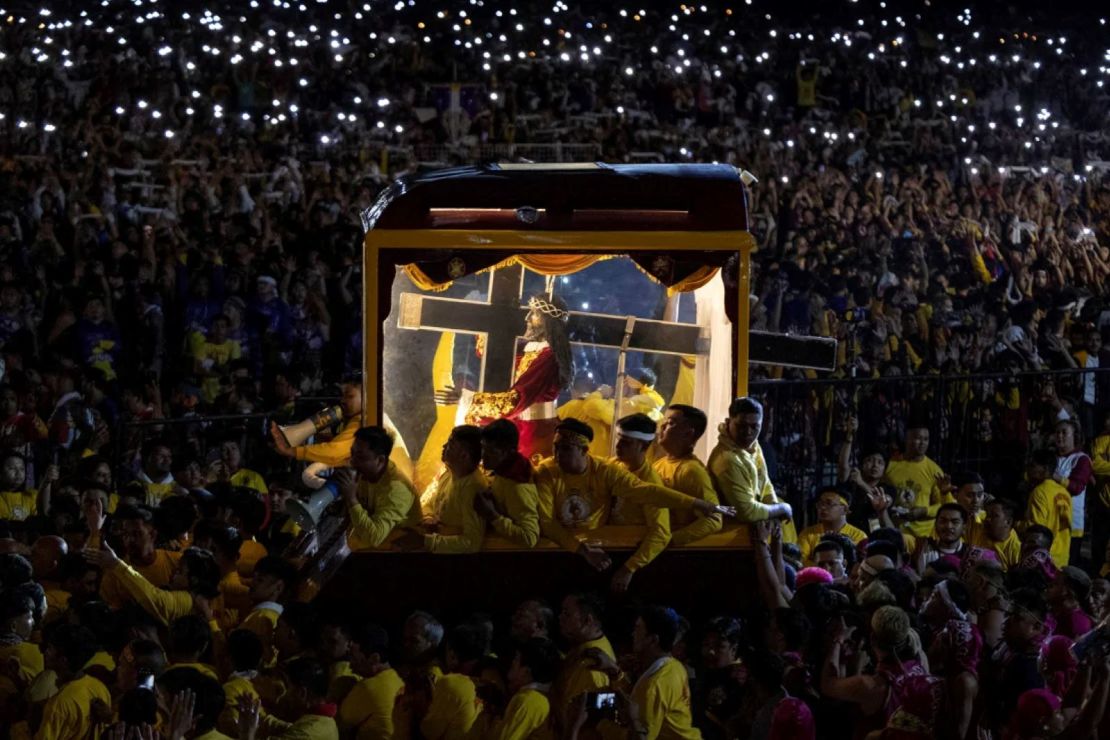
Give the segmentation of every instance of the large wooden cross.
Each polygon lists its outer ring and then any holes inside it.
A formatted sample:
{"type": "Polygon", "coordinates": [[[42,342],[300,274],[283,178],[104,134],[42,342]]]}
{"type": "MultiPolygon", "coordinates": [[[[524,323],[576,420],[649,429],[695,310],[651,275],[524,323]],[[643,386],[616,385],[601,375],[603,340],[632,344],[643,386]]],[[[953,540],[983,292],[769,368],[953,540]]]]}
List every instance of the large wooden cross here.
{"type": "MultiPolygon", "coordinates": [[[[523,267],[513,266],[491,271],[488,298],[485,302],[408,293],[401,293],[398,328],[414,330],[435,330],[486,336],[478,390],[502,391],[511,386],[518,339],[523,336],[528,307],[522,304],[523,267]]],[[[708,341],[698,325],[636,318],[625,346],[627,316],[571,311],[568,323],[568,335],[572,344],[674,355],[703,355],[708,353],[708,341]]],[[[835,369],[836,340],[820,337],[803,337],[753,331],[749,332],[750,362],[824,370],[835,369]]]]}

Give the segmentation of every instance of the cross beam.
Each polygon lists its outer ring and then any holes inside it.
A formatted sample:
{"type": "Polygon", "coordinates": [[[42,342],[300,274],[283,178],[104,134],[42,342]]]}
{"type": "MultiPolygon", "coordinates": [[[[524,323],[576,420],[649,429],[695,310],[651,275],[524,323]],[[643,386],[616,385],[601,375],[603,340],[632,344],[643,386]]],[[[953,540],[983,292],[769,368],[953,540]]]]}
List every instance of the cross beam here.
{"type": "MultiPolygon", "coordinates": [[[[528,308],[521,305],[522,267],[514,266],[491,271],[489,299],[483,302],[410,293],[401,293],[398,326],[404,329],[449,331],[487,337],[478,390],[503,390],[511,385],[518,339],[523,335],[528,308]]],[[[835,369],[836,340],[819,337],[799,337],[761,332],[750,332],[750,362],[825,370],[835,369]]],[[[627,345],[628,350],[650,353],[677,355],[705,355],[708,351],[708,340],[697,325],[637,318],[627,345]]],[[[620,349],[624,340],[626,316],[570,311],[567,333],[572,344],[620,349]]]]}

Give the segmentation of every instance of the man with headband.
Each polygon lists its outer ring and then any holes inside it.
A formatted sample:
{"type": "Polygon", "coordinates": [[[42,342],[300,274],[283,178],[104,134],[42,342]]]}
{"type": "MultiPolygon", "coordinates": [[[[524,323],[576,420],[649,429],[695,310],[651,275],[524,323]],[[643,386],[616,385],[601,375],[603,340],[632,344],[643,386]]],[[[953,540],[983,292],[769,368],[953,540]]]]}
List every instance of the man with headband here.
{"type": "Polygon", "coordinates": [[[867,538],[867,533],[847,523],[847,515],[851,508],[851,499],[849,494],[835,486],[829,486],[821,490],[815,505],[818,523],[803,530],[799,535],[799,542],[803,563],[807,565],[813,564],[812,560],[814,549],[825,534],[844,534],[856,545],[867,538]]]}
{"type": "MultiPolygon", "coordinates": [[[[652,505],[640,505],[617,497],[613,502],[609,520],[609,524],[646,526],[646,531],[636,552],[616,570],[611,581],[613,591],[622,592],[627,590],[634,573],[651,562],[666,548],[671,536],[669,510],[652,505]]],[[[637,413],[620,419],[617,423],[616,459],[610,461],[621,465],[643,482],[662,486],[662,482],[647,460],[647,453],[656,437],[656,424],[647,414],[637,413]]]]}
{"type": "Polygon", "coordinates": [[[530,298],[524,338],[526,342],[523,354],[517,359],[512,386],[507,391],[474,393],[466,415],[467,424],[485,425],[499,417],[513,420],[519,431],[519,448],[522,454],[533,461],[551,454],[553,432],[558,421],[554,404],[561,391],[570,387],[575,372],[566,328],[569,312],[564,302],[557,298],[538,295],[530,298]]]}
{"type": "Polygon", "coordinates": [[[592,434],[589,426],[577,419],[565,419],[556,428],[554,443],[554,456],[541,463],[536,472],[536,482],[539,498],[541,532],[568,550],[580,554],[597,570],[606,570],[611,564],[610,558],[600,546],[580,540],[577,534],[593,530],[608,523],[614,499],[623,498],[633,503],[654,505],[662,508],[698,511],[708,515],[717,514],[733,517],[735,510],[691,497],[660,485],[645,483],[616,463],[607,462],[587,453],[592,434]]]}

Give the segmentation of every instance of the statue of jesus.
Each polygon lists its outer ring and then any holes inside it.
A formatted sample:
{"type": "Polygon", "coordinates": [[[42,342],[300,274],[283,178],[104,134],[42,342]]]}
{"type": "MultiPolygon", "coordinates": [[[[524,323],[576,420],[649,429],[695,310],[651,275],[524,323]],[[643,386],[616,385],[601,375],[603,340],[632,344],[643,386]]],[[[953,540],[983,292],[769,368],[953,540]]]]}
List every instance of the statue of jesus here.
{"type": "Polygon", "coordinates": [[[554,403],[561,391],[570,387],[574,373],[573,361],[566,326],[570,314],[566,305],[560,298],[537,295],[530,298],[524,338],[526,342],[523,353],[517,357],[511,386],[507,391],[475,393],[466,414],[467,423],[483,425],[499,418],[511,419],[518,428],[520,436],[520,453],[533,460],[551,455],[554,429],[558,421],[554,403]]]}

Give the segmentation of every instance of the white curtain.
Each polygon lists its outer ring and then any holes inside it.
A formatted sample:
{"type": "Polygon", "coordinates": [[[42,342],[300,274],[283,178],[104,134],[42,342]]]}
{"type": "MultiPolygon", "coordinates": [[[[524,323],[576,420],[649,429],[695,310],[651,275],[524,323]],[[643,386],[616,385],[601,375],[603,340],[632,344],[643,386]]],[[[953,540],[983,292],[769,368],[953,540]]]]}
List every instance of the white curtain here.
{"type": "Polygon", "coordinates": [[[733,399],[734,389],[731,372],[732,356],[732,344],[730,339],[735,328],[725,313],[725,291],[720,271],[710,282],[694,291],[697,321],[702,337],[712,337],[709,355],[698,355],[695,368],[694,405],[706,412],[709,423],[706,434],[699,440],[694,452],[705,462],[710,452],[717,442],[717,427],[727,416],[727,409],[733,399]]]}

